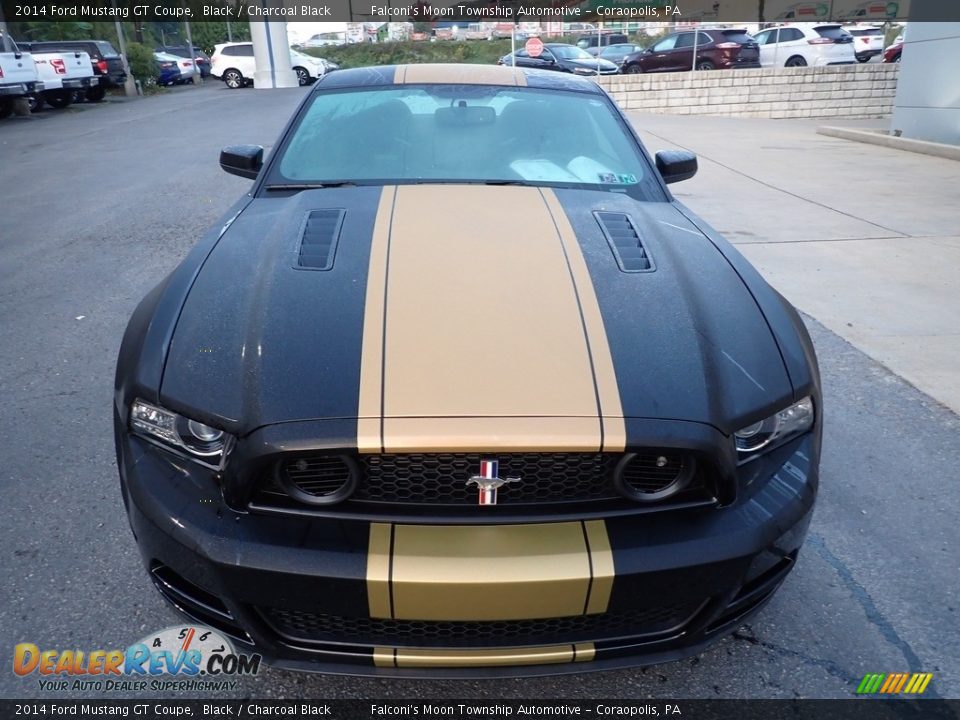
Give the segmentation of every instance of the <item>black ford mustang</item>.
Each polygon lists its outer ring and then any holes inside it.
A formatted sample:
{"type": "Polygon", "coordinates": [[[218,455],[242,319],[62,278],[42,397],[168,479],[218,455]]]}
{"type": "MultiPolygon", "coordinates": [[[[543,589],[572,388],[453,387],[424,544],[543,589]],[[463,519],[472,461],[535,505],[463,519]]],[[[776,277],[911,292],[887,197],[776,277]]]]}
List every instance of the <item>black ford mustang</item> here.
{"type": "Polygon", "coordinates": [[[156,587],[181,611],[283,667],[332,672],[414,676],[568,672],[658,662],[698,652],[761,607],[790,572],[807,529],[818,484],[822,400],[814,349],[798,315],[729,244],[671,196],[665,184],[694,175],[696,157],[674,150],[650,159],[625,118],[597,84],[567,75],[504,67],[419,65],[348,70],[325,76],[308,94],[265,163],[259,146],[231,146],[220,155],[224,170],[255,179],[252,189],[135,310],[119,355],[114,411],[121,486],[135,536],[156,587]]]}

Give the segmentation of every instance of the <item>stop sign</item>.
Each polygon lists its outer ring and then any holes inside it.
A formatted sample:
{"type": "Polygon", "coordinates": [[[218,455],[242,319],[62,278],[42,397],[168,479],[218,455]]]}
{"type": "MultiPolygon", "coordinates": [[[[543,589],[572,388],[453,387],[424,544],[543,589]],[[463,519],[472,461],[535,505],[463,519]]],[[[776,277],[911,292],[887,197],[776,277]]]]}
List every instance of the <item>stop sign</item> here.
{"type": "Polygon", "coordinates": [[[525,44],[525,49],[528,55],[533,58],[539,57],[542,53],[544,48],[544,44],[539,37],[530,37],[525,44]]]}

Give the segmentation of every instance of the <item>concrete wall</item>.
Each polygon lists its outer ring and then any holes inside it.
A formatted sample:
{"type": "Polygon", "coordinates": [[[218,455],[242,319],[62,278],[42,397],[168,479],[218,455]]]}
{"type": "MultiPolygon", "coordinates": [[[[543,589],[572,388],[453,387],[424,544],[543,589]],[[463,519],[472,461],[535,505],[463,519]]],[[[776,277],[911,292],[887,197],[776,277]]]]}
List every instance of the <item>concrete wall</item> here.
{"type": "Polygon", "coordinates": [[[891,115],[897,84],[898,68],[896,64],[872,64],[811,68],[782,68],[623,75],[601,78],[600,82],[624,109],[673,114],[721,115],[748,117],[789,118],[877,118],[891,115]]]}
{"type": "Polygon", "coordinates": [[[960,22],[911,22],[907,28],[901,62],[901,82],[898,87],[890,130],[894,133],[900,131],[903,137],[946,144],[960,144],[960,40],[960,22]]]}

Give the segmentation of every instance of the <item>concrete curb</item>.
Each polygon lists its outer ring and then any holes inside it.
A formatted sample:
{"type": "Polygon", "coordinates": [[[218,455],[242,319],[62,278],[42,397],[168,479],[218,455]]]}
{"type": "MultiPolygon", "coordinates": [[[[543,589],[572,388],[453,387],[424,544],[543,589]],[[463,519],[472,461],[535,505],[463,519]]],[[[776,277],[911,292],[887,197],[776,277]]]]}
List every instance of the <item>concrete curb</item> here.
{"type": "Polygon", "coordinates": [[[884,130],[861,130],[831,126],[821,126],[815,131],[819,134],[854,141],[878,145],[885,147],[960,161],[960,146],[949,145],[888,135],[884,130]]]}

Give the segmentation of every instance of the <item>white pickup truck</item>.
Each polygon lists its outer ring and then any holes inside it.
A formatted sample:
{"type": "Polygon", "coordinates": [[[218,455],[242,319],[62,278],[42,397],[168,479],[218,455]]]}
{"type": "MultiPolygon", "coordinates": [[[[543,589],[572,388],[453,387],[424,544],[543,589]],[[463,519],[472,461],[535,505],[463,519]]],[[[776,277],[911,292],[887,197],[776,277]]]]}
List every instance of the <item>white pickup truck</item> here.
{"type": "Polygon", "coordinates": [[[22,52],[12,40],[0,29],[0,118],[6,117],[13,113],[15,100],[22,98],[32,98],[44,90],[44,85],[39,79],[37,68],[33,58],[29,53],[22,52]]]}
{"type": "Polygon", "coordinates": [[[84,51],[70,51],[52,52],[33,47],[28,43],[21,43],[19,47],[30,51],[35,62],[39,78],[44,86],[42,92],[35,93],[30,104],[31,111],[38,111],[45,103],[55,108],[63,108],[70,104],[77,93],[86,93],[89,88],[94,87],[99,83],[99,78],[94,76],[90,56],[84,51]]]}

